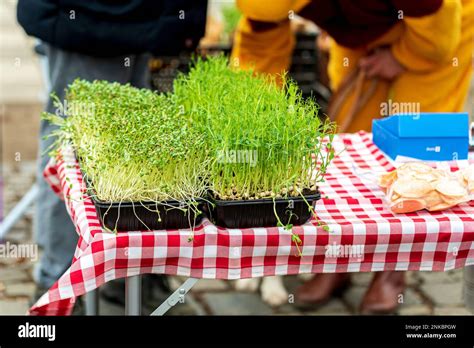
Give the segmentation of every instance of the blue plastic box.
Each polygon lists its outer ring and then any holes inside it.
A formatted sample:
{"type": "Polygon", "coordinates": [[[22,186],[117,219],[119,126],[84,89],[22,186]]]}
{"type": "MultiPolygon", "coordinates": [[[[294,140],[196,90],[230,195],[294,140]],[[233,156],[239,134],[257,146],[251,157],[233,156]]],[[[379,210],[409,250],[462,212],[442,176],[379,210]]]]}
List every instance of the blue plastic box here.
{"type": "Polygon", "coordinates": [[[373,120],[372,129],[374,143],[386,154],[393,159],[400,155],[428,161],[461,160],[468,158],[469,136],[469,118],[467,113],[417,113],[415,114],[399,114],[380,119],[373,120]]]}

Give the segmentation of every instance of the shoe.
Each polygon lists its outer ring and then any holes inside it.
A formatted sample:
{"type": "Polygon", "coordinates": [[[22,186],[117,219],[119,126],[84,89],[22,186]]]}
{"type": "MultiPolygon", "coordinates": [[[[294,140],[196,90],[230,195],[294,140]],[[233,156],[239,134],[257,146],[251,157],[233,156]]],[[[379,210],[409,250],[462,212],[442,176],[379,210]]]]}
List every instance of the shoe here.
{"type": "Polygon", "coordinates": [[[347,273],[321,273],[315,275],[312,279],[297,288],[296,293],[296,304],[303,306],[310,304],[311,305],[319,305],[324,303],[331,299],[332,296],[340,296],[347,289],[350,284],[350,275],[347,273]]]}
{"type": "Polygon", "coordinates": [[[387,271],[383,272],[379,272],[375,274],[370,286],[363,299],[360,308],[360,314],[391,314],[395,312],[399,304],[399,296],[403,294],[406,286],[405,281],[405,272],[387,271]]]}

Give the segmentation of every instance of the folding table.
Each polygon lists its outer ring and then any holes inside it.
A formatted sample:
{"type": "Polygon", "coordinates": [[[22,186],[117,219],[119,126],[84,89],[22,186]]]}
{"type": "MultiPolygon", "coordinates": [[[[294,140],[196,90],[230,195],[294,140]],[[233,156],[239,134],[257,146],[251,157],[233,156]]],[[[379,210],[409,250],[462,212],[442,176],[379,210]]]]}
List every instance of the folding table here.
{"type": "MultiPolygon", "coordinates": [[[[206,219],[194,230],[194,241],[188,242],[190,230],[148,231],[135,231],[113,234],[102,230],[92,201],[87,197],[78,164],[71,148],[62,148],[62,157],[51,161],[45,171],[45,177],[55,192],[63,198],[79,235],[78,245],[70,268],[28,312],[33,315],[67,315],[71,313],[76,297],[86,294],[86,309],[88,314],[97,314],[97,298],[96,289],[106,282],[118,278],[126,278],[126,314],[140,314],[140,274],[152,273],[183,276],[190,278],[153,313],[161,314],[180,301],[199,279],[232,279],[305,273],[396,271],[444,271],[474,265],[474,200],[441,212],[420,211],[408,214],[393,214],[387,207],[384,197],[375,180],[377,174],[394,169],[393,163],[386,158],[371,141],[371,135],[364,132],[344,134],[335,138],[334,147],[338,155],[330,166],[324,182],[320,186],[323,198],[316,203],[316,212],[319,220],[328,227],[328,232],[312,220],[301,226],[294,227],[293,232],[298,234],[302,241],[300,257],[290,234],[282,228],[267,228],[231,229],[218,228],[206,219]],[[359,246],[364,255],[344,255],[337,257],[326,254],[330,245],[359,246]]],[[[455,170],[468,164],[466,160],[443,165],[455,170]]]]}

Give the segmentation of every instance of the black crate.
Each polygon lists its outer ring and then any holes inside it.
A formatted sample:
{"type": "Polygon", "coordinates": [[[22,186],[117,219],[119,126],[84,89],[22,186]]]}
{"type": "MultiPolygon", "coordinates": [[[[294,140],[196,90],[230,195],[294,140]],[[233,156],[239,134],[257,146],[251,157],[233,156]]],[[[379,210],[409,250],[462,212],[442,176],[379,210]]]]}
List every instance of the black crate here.
{"type": "Polygon", "coordinates": [[[281,222],[287,224],[291,213],[294,214],[288,222],[296,226],[304,224],[311,218],[311,213],[307,204],[304,200],[305,198],[310,205],[314,206],[315,202],[321,198],[320,192],[314,194],[304,195],[304,199],[302,197],[292,197],[275,199],[275,204],[272,198],[253,200],[222,200],[212,199],[213,206],[209,208],[211,219],[217,226],[229,228],[273,227],[277,226],[278,221],[275,215],[274,207],[281,222]]]}
{"type": "Polygon", "coordinates": [[[101,201],[91,197],[102,225],[104,227],[110,230],[117,228],[117,232],[136,231],[171,229],[181,229],[192,228],[200,224],[204,215],[204,211],[207,208],[204,200],[197,201],[200,214],[196,216],[195,212],[187,207],[183,202],[175,201],[167,201],[162,203],[156,202],[139,202],[135,203],[131,202],[113,203],[101,201]],[[179,208],[185,208],[185,211],[179,208]]]}

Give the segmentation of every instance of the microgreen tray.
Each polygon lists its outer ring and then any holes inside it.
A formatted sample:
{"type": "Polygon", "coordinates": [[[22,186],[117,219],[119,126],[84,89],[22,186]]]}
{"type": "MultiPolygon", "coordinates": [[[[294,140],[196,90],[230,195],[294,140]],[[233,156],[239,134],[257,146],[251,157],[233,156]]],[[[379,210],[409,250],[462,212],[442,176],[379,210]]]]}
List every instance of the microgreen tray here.
{"type": "MultiPolygon", "coordinates": [[[[194,228],[200,224],[204,216],[204,211],[208,211],[208,206],[205,199],[200,199],[196,200],[197,207],[200,213],[196,214],[195,209],[190,209],[187,203],[174,200],[159,202],[144,201],[140,202],[109,202],[98,199],[91,179],[89,181],[81,168],[81,172],[85,182],[88,194],[94,205],[101,224],[105,229],[118,232],[171,229],[179,229],[194,228]]],[[[81,167],[82,160],[76,155],[76,157],[81,167]]]]}
{"type": "Polygon", "coordinates": [[[205,200],[197,201],[200,212],[198,215],[181,202],[177,201],[167,201],[162,203],[156,202],[125,202],[119,203],[115,202],[111,203],[98,200],[92,196],[93,202],[102,225],[106,229],[119,232],[151,230],[192,228],[200,224],[204,215],[203,210],[206,207],[205,200]],[[181,210],[186,208],[186,211],[181,210]]]}
{"type": "Polygon", "coordinates": [[[320,192],[308,195],[304,195],[304,199],[301,197],[277,198],[274,203],[272,198],[249,200],[224,200],[212,199],[214,207],[210,207],[210,213],[211,219],[217,226],[229,228],[273,227],[278,225],[278,220],[275,215],[275,211],[282,223],[289,223],[296,226],[304,224],[310,219],[312,214],[309,209],[308,204],[312,206],[321,198],[320,192]]]}

